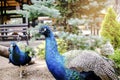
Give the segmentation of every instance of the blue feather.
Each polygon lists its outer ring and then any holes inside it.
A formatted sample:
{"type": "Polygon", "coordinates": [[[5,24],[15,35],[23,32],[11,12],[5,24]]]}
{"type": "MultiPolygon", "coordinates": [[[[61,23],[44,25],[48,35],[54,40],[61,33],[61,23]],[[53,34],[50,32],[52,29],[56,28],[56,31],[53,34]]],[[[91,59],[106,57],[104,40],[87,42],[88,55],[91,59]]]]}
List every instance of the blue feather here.
{"type": "Polygon", "coordinates": [[[17,66],[21,66],[25,65],[31,61],[31,57],[26,53],[20,50],[16,43],[14,42],[12,42],[9,49],[9,53],[10,53],[9,57],[9,61],[13,64],[17,66]]]}
{"type": "Polygon", "coordinates": [[[66,68],[65,65],[65,60],[63,56],[59,54],[57,47],[57,44],[54,36],[52,32],[48,26],[43,26],[42,28],[41,26],[40,33],[41,34],[45,36],[46,43],[45,52],[46,50],[45,54],[46,52],[45,57],[45,59],[49,70],[56,80],[102,80],[93,73],[95,72],[79,72],[75,70],[66,68]],[[93,75],[94,76],[87,79],[88,76],[89,78],[89,75],[93,75]]]}

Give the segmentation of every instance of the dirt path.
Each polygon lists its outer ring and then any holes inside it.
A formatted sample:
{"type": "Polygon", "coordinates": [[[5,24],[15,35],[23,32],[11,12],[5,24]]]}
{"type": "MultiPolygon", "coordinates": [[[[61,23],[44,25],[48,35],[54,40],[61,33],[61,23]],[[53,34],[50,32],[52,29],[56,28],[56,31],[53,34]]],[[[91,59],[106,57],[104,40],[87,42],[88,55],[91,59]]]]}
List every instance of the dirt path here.
{"type": "Polygon", "coordinates": [[[52,76],[48,70],[46,66],[46,64],[44,60],[37,60],[36,59],[35,64],[27,66],[26,67],[27,74],[26,75],[24,78],[20,78],[19,75],[19,67],[15,66],[10,63],[7,62],[9,62],[8,59],[1,57],[0,58],[0,80],[55,80],[52,76]]]}

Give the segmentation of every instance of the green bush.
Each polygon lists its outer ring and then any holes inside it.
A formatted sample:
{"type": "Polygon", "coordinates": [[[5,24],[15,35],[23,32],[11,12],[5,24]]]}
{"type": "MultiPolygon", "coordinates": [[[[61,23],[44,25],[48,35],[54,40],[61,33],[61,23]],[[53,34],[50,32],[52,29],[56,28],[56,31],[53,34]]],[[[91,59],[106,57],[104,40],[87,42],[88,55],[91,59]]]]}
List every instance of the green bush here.
{"type": "Polygon", "coordinates": [[[120,68],[120,49],[116,49],[113,55],[109,56],[109,59],[110,57],[113,61],[114,59],[114,61],[117,65],[118,68],[120,68]]]}
{"type": "Polygon", "coordinates": [[[57,39],[58,47],[58,51],[62,54],[66,52],[68,47],[66,42],[62,39],[57,39]]]}
{"type": "Polygon", "coordinates": [[[45,41],[42,41],[40,45],[38,45],[35,49],[36,53],[39,57],[43,59],[45,55],[45,41]]]}
{"type": "MultiPolygon", "coordinates": [[[[65,41],[61,39],[57,39],[58,49],[58,51],[62,54],[66,52],[67,50],[67,45],[65,41]]],[[[45,55],[45,41],[43,41],[35,50],[40,58],[44,59],[45,55]]]]}
{"type": "Polygon", "coordinates": [[[101,48],[99,47],[107,41],[104,42],[104,40],[98,36],[84,36],[73,34],[66,32],[59,32],[59,34],[56,34],[59,38],[65,40],[65,41],[68,46],[68,50],[81,49],[82,50],[86,49],[91,50],[95,50],[97,48],[101,48]]]}
{"type": "Polygon", "coordinates": [[[120,36],[119,38],[120,34],[120,29],[119,29],[120,27],[120,23],[117,21],[116,20],[117,15],[116,15],[115,11],[111,8],[109,8],[107,14],[106,14],[104,19],[102,23],[102,26],[100,32],[101,36],[105,38],[106,39],[110,40],[110,41],[114,48],[119,48],[120,46],[120,36]]]}
{"type": "Polygon", "coordinates": [[[17,44],[21,50],[27,53],[32,57],[35,56],[35,52],[33,48],[29,46],[24,43],[20,42],[17,43],[17,44]]]}

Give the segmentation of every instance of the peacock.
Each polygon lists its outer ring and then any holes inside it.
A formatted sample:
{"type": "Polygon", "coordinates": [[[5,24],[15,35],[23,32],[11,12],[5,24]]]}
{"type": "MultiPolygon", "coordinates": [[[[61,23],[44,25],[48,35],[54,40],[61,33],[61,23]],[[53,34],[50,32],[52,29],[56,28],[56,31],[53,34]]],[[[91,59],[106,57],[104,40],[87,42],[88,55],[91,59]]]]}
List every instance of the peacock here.
{"type": "Polygon", "coordinates": [[[11,42],[9,50],[9,62],[16,66],[19,66],[20,68],[20,77],[23,77],[24,67],[25,69],[24,65],[28,64],[31,60],[31,58],[28,54],[28,53],[21,51],[17,44],[15,42],[11,42]]]}
{"type": "Polygon", "coordinates": [[[87,50],[81,51],[75,50],[74,53],[68,56],[68,54],[67,53],[63,55],[60,54],[57,48],[57,43],[55,39],[54,35],[49,26],[42,26],[39,31],[39,33],[45,36],[46,45],[45,50],[45,59],[47,66],[49,70],[56,80],[118,80],[118,78],[113,68],[109,62],[102,57],[100,55],[93,51],[85,51],[87,50]]]}

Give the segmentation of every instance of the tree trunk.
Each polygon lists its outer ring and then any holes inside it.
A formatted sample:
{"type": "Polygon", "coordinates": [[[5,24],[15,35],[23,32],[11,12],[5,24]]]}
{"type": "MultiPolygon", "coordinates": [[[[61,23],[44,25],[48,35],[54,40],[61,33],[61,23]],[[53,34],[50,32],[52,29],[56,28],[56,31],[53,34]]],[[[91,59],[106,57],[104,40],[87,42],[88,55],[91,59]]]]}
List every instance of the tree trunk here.
{"type": "Polygon", "coordinates": [[[0,45],[0,56],[2,56],[6,58],[9,58],[9,54],[8,47],[7,47],[0,45]]]}

